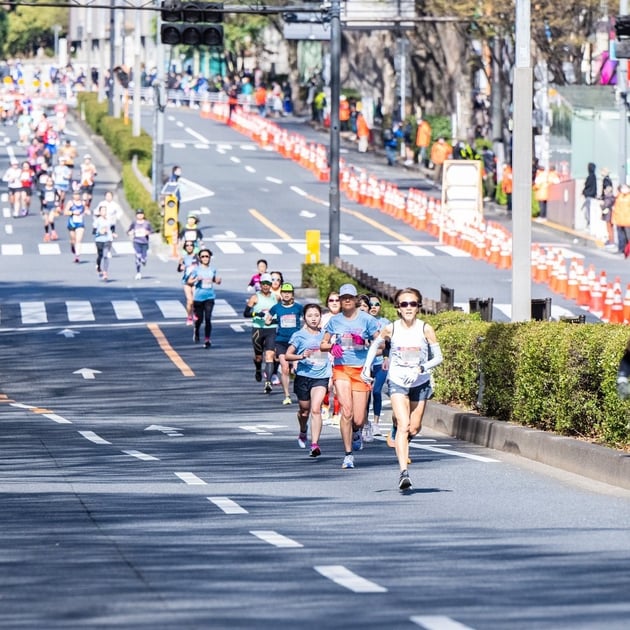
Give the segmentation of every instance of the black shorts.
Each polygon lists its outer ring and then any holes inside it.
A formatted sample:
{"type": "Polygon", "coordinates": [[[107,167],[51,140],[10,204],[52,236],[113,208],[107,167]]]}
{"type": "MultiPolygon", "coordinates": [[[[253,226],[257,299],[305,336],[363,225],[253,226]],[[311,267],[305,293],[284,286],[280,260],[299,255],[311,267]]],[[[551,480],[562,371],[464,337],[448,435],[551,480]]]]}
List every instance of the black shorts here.
{"type": "Polygon", "coordinates": [[[329,382],[329,378],[313,378],[300,375],[296,375],[294,382],[294,393],[299,401],[310,401],[311,395],[311,390],[316,387],[322,387],[327,392],[329,382]]]}
{"type": "Polygon", "coordinates": [[[254,328],[252,331],[252,343],[255,355],[261,355],[265,352],[275,350],[275,346],[276,328],[254,328]]]}
{"type": "Polygon", "coordinates": [[[282,354],[286,354],[289,344],[288,342],[284,342],[278,341],[276,339],[275,346],[275,352],[277,357],[278,357],[282,354]]]}

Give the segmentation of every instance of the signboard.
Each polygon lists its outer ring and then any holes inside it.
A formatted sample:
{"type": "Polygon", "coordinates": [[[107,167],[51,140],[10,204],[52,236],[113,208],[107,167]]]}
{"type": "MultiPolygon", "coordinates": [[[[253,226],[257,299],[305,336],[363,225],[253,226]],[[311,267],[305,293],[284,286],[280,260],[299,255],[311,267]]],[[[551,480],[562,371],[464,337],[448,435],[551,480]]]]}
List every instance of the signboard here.
{"type": "Polygon", "coordinates": [[[388,25],[392,26],[398,24],[405,27],[414,27],[413,22],[404,22],[404,18],[412,19],[416,17],[415,0],[399,0],[395,2],[388,0],[347,0],[342,2],[341,17],[342,23],[349,28],[363,28],[372,26],[381,28],[388,25]]]}
{"type": "Polygon", "coordinates": [[[293,23],[285,22],[283,30],[284,38],[288,40],[318,40],[329,41],[331,37],[330,23],[312,22],[301,22],[293,23]]]}
{"type": "Polygon", "coordinates": [[[483,217],[482,194],[482,163],[478,160],[447,160],[444,164],[442,182],[442,209],[446,217],[454,221],[457,225],[476,223],[483,217]]]}

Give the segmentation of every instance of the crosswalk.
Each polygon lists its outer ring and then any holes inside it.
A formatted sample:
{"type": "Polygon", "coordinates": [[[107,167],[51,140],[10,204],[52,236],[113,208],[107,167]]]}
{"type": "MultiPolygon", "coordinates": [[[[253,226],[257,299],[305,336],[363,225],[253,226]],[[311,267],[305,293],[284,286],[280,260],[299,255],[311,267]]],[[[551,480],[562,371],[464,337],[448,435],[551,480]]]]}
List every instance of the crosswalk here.
{"type": "MultiPolygon", "coordinates": [[[[179,320],[184,321],[186,317],[184,302],[177,300],[148,300],[144,301],[130,300],[93,301],[89,300],[67,300],[60,302],[33,301],[5,302],[0,303],[0,327],[8,328],[49,324],[63,326],[77,324],[124,322],[134,322],[162,320],[170,321],[179,320]]],[[[224,299],[216,299],[212,320],[232,320],[240,318],[236,310],[224,299]]]]}

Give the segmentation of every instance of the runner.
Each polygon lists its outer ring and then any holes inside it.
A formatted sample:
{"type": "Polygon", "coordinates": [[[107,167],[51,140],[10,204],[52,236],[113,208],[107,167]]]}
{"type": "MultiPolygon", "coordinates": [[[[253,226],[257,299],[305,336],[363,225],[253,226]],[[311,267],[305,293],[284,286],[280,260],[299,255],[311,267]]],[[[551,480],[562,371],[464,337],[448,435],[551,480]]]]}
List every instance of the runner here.
{"type": "Polygon", "coordinates": [[[281,285],[281,301],[272,306],[265,318],[265,323],[269,324],[273,322],[277,323],[275,346],[275,356],[280,364],[280,378],[284,394],[283,405],[288,405],[292,403],[289,392],[289,375],[291,367],[285,356],[292,335],[300,329],[303,310],[302,306],[294,301],[294,286],[288,282],[281,285]]]}
{"type": "Polygon", "coordinates": [[[45,185],[40,191],[40,210],[44,223],[44,242],[53,241],[58,240],[58,236],[55,230],[55,220],[60,211],[61,201],[59,194],[54,187],[53,177],[47,176],[45,185]]]}
{"type": "Polygon", "coordinates": [[[263,357],[265,362],[264,369],[264,393],[271,393],[272,389],[271,378],[273,368],[275,344],[276,324],[266,324],[265,317],[268,311],[277,303],[277,299],[271,292],[272,279],[270,274],[262,274],[260,281],[261,289],[249,298],[243,313],[244,317],[252,317],[252,343],[254,351],[255,375],[256,381],[261,382],[263,375],[262,369],[263,357]]]}
{"type": "Polygon", "coordinates": [[[391,343],[388,379],[393,412],[397,421],[394,438],[400,471],[398,486],[401,490],[409,489],[412,485],[407,469],[409,454],[409,441],[420,432],[426,401],[432,396],[431,371],[442,362],[442,353],[433,328],[425,322],[418,318],[422,297],[419,291],[413,288],[408,288],[397,291],[394,300],[399,315],[398,319],[382,328],[377,339],[370,347],[361,375],[364,382],[372,383],[371,367],[378,350],[383,347],[388,339],[391,343]]]}
{"type": "Polygon", "coordinates": [[[179,234],[179,240],[182,246],[186,241],[190,241],[194,243],[196,252],[203,246],[203,235],[201,231],[198,227],[199,219],[195,214],[188,214],[187,221],[184,227],[179,234]]]}
{"type": "Polygon", "coordinates": [[[193,325],[194,313],[193,305],[194,301],[194,290],[192,286],[188,284],[188,280],[192,271],[198,264],[199,260],[195,251],[195,245],[193,241],[185,241],[182,254],[178,264],[178,271],[183,274],[182,279],[186,301],[186,310],[187,316],[186,325],[193,325]]]}
{"type": "MultiPolygon", "coordinates": [[[[279,302],[281,298],[281,287],[284,282],[282,271],[272,271],[270,275],[272,280],[271,292],[276,298],[279,302]]],[[[275,386],[280,385],[281,381],[278,375],[280,364],[276,357],[274,361],[271,379],[271,384],[275,386]]]]}
{"type": "MultiPolygon", "coordinates": [[[[368,420],[365,425],[363,432],[363,438],[365,442],[372,442],[374,435],[381,435],[379,424],[382,407],[382,390],[386,380],[389,361],[387,348],[378,351],[372,366],[372,370],[371,375],[374,379],[371,393],[368,399],[368,420]],[[369,409],[371,400],[373,404],[373,419],[370,423],[369,416],[369,409]]],[[[381,302],[377,295],[372,294],[368,294],[369,306],[369,313],[376,318],[379,324],[379,330],[390,323],[388,319],[380,316],[381,308],[381,302]]]]}
{"type": "Polygon", "coordinates": [[[64,215],[68,217],[67,227],[69,231],[71,250],[74,256],[74,263],[80,263],[81,246],[85,229],[85,216],[90,211],[86,208],[81,199],[80,191],[76,191],[72,193],[72,198],[68,201],[64,210],[64,215]]]}
{"type": "Polygon", "coordinates": [[[264,259],[259,259],[257,262],[257,271],[251,278],[248,284],[247,290],[250,292],[253,291],[255,292],[260,291],[260,279],[261,275],[267,272],[268,262],[264,259]]]}
{"type": "Polygon", "coordinates": [[[149,238],[153,231],[151,224],[145,217],[143,208],[137,208],[135,220],[131,223],[127,233],[132,239],[135,255],[135,262],[136,272],[135,279],[138,280],[142,278],[141,268],[146,265],[149,242],[149,238]]]}
{"type": "Polygon", "coordinates": [[[334,358],[333,375],[334,386],[341,406],[340,430],[345,452],[342,469],[354,468],[353,450],[362,449],[361,430],[365,420],[368,395],[370,388],[361,378],[360,374],[367,355],[367,343],[378,336],[378,324],[375,318],[358,309],[357,289],[352,284],[343,284],[339,291],[341,302],[341,312],[330,319],[324,330],[324,337],[319,348],[325,352],[330,351],[334,358]]]}
{"type": "Polygon", "coordinates": [[[195,316],[193,340],[196,344],[199,340],[199,333],[202,322],[204,322],[204,348],[208,349],[211,347],[212,317],[216,296],[214,286],[220,284],[222,280],[217,275],[216,269],[210,265],[212,254],[211,250],[203,247],[198,254],[199,264],[194,266],[187,281],[190,286],[194,287],[194,312],[195,316]]]}
{"type": "Polygon", "coordinates": [[[111,252],[113,239],[116,235],[112,232],[109,219],[107,215],[107,204],[101,203],[97,210],[97,215],[94,224],[94,238],[97,250],[96,270],[100,278],[107,283],[108,279],[109,265],[111,257],[111,252]]]}
{"type": "MultiPolygon", "coordinates": [[[[331,376],[329,383],[328,391],[324,398],[322,409],[323,420],[325,421],[330,417],[330,425],[339,426],[340,416],[340,408],[338,399],[334,394],[334,387],[331,376]],[[330,415],[330,403],[332,397],[333,413],[330,415]]],[[[321,314],[321,325],[322,331],[332,316],[340,312],[341,308],[340,299],[338,293],[334,291],[329,293],[326,300],[327,310],[321,314]]]]}
{"type": "Polygon", "coordinates": [[[16,218],[20,216],[21,207],[20,207],[22,186],[21,181],[21,175],[22,171],[16,158],[12,158],[10,162],[10,166],[4,174],[3,181],[7,183],[8,191],[9,203],[13,210],[13,217],[16,218]]]}
{"type": "Polygon", "coordinates": [[[305,449],[307,437],[309,415],[311,419],[311,436],[310,457],[316,458],[322,454],[319,442],[322,426],[322,417],[320,411],[323,399],[326,392],[332,371],[329,353],[320,351],[320,344],[323,338],[323,333],[320,329],[321,319],[321,307],[317,304],[307,304],[304,308],[304,327],[292,335],[287,348],[285,357],[287,361],[297,361],[296,374],[294,384],[294,392],[298,400],[299,407],[297,415],[299,425],[298,446],[305,449]]]}
{"type": "Polygon", "coordinates": [[[85,154],[83,160],[80,166],[80,182],[81,192],[85,197],[88,207],[91,203],[95,182],[95,178],[97,174],[96,166],[93,163],[89,154],[85,154]]]}

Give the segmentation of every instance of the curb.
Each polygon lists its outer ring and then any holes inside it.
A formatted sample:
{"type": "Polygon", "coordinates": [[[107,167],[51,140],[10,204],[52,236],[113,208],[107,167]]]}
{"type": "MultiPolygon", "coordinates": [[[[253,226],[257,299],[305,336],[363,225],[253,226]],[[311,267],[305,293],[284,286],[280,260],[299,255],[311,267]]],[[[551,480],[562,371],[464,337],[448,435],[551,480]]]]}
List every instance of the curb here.
{"type": "Polygon", "coordinates": [[[509,453],[607,484],[630,490],[630,454],[625,452],[563,436],[483,417],[471,412],[458,410],[436,402],[429,402],[424,415],[423,425],[442,433],[492,449],[509,453]]]}

